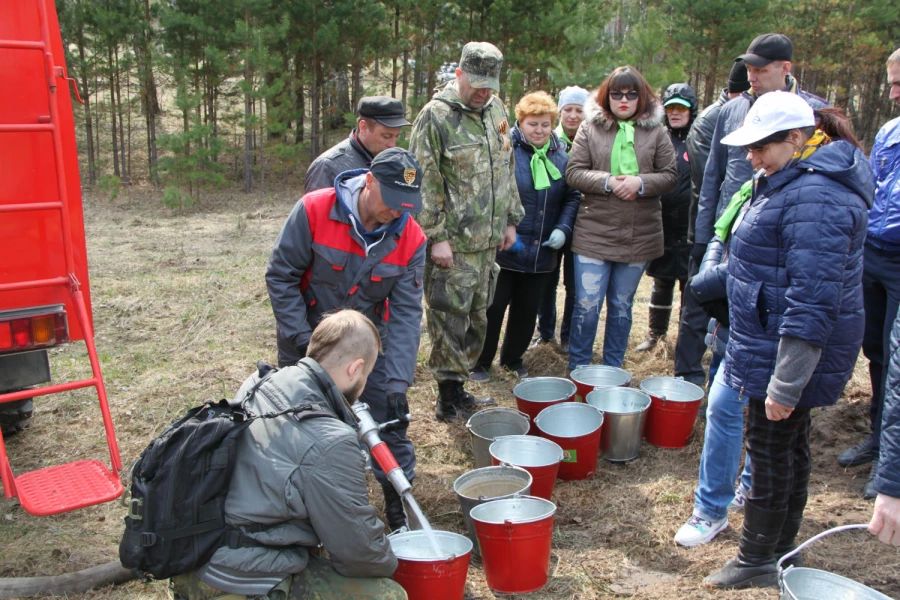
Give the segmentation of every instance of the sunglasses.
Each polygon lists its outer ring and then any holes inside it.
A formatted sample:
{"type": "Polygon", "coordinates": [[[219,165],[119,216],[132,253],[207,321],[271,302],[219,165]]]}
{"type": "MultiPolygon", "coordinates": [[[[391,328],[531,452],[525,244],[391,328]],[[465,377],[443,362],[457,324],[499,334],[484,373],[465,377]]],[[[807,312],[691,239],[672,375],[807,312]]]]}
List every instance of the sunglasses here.
{"type": "Polygon", "coordinates": [[[688,107],[678,104],[672,104],[664,108],[667,113],[677,112],[678,113],[684,113],[689,111],[688,107]]]}
{"type": "Polygon", "coordinates": [[[636,91],[620,92],[622,91],[613,91],[609,93],[610,98],[617,101],[623,99],[623,97],[630,101],[638,100],[640,94],[636,91]]]}

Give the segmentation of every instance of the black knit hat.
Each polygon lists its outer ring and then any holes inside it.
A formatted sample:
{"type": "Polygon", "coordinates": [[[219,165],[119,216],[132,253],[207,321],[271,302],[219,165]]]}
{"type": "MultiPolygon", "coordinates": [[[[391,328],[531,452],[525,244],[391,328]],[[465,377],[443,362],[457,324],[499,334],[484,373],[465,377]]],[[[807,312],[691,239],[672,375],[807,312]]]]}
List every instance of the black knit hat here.
{"type": "Polygon", "coordinates": [[[743,60],[738,59],[733,65],[729,76],[728,85],[728,93],[740,93],[749,90],[751,86],[748,80],[747,67],[743,60]]]}

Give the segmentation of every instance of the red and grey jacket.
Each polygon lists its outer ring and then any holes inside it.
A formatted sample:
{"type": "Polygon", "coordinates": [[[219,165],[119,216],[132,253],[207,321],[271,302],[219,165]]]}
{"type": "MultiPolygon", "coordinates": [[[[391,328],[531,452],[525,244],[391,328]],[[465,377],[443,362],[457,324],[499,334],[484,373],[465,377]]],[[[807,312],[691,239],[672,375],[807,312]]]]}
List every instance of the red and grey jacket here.
{"type": "MultiPolygon", "coordinates": [[[[266,282],[277,325],[279,366],[293,365],[300,359],[314,329],[327,313],[340,309],[354,309],[368,316],[379,329],[383,344],[386,385],[385,393],[404,392],[412,384],[421,331],[422,297],[426,238],[418,223],[404,215],[398,226],[389,228],[383,239],[367,249],[334,187],[307,193],[294,207],[276,241],[267,266],[266,282]]],[[[342,174],[339,178],[352,177],[366,172],[359,170],[342,174]]]]}

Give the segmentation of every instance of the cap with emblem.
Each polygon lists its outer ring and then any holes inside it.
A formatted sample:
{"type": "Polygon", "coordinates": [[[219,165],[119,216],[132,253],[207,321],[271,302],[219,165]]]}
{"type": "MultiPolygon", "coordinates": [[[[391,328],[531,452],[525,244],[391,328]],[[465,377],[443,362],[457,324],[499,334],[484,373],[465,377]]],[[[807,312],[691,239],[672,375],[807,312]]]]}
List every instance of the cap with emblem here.
{"type": "Polygon", "coordinates": [[[400,127],[411,126],[411,124],[405,117],[404,105],[400,101],[390,97],[384,96],[371,96],[360,99],[358,106],[358,113],[359,117],[363,117],[370,118],[383,125],[389,127],[400,127]]]}
{"type": "Polygon", "coordinates": [[[747,64],[754,67],[761,68],[776,60],[787,61],[791,61],[793,48],[791,40],[785,35],[774,33],[760,34],[753,40],[748,48],[746,53],[739,56],[737,60],[742,60],[747,64]]]}
{"type": "Polygon", "coordinates": [[[459,68],[467,74],[470,85],[475,88],[490,88],[499,93],[500,89],[499,78],[504,56],[497,47],[487,42],[469,42],[463,48],[459,68]]]}
{"type": "Polygon", "coordinates": [[[745,146],[753,144],[775,133],[813,126],[816,124],[813,110],[804,99],[793,93],[781,91],[776,91],[762,95],[752,106],[746,116],[742,126],[722,139],[720,143],[731,146],[745,146]]]}
{"type": "Polygon", "coordinates": [[[380,185],[382,200],[386,206],[392,209],[414,213],[420,212],[422,207],[421,185],[422,181],[422,170],[414,155],[407,150],[396,147],[380,152],[372,162],[370,169],[372,174],[378,181],[380,185]]]}

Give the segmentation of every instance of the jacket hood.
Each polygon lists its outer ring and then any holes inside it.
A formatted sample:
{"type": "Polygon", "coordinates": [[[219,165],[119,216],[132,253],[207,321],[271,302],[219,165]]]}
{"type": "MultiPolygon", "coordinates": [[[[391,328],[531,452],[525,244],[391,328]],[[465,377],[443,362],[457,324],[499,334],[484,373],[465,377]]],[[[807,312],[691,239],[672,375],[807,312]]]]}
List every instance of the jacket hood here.
{"type": "Polygon", "coordinates": [[[873,207],[875,186],[871,167],[863,152],[844,140],[836,140],[831,143],[820,148],[808,158],[797,162],[795,166],[799,169],[812,170],[826,176],[849,189],[861,197],[866,203],[868,208],[873,207]]]}
{"type": "MultiPolygon", "coordinates": [[[[532,145],[526,140],[524,135],[520,129],[517,121],[511,132],[512,146],[519,146],[528,151],[533,153],[532,145]]],[[[549,151],[554,152],[561,147],[561,143],[555,131],[551,132],[550,143],[551,145],[549,151]]]]}
{"type": "MultiPolygon", "coordinates": [[[[594,90],[590,95],[584,106],[585,120],[589,122],[609,130],[617,120],[615,116],[611,114],[598,105],[596,101],[597,90],[594,90]]],[[[661,102],[654,97],[647,111],[634,120],[635,125],[648,129],[663,126],[664,112],[661,102]]]]}

